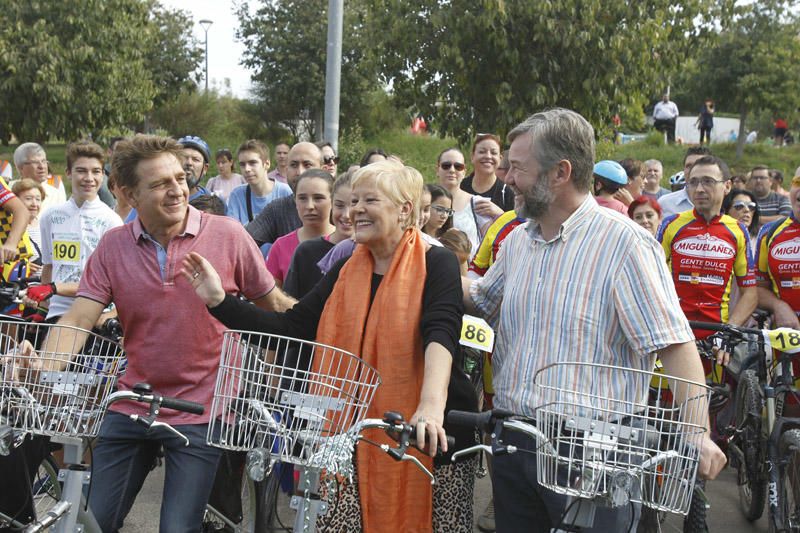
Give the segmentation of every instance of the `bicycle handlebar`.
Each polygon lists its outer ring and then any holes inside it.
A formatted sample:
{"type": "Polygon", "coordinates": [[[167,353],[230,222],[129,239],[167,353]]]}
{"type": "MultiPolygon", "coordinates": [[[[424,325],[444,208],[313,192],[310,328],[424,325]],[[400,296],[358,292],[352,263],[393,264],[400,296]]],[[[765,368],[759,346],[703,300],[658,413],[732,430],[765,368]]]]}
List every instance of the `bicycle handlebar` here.
{"type": "Polygon", "coordinates": [[[155,404],[159,404],[163,407],[179,411],[200,415],[204,413],[205,407],[201,404],[177,398],[166,397],[150,392],[142,393],[131,391],[118,391],[111,394],[107,401],[107,406],[115,402],[123,400],[131,400],[143,403],[155,404]]]}

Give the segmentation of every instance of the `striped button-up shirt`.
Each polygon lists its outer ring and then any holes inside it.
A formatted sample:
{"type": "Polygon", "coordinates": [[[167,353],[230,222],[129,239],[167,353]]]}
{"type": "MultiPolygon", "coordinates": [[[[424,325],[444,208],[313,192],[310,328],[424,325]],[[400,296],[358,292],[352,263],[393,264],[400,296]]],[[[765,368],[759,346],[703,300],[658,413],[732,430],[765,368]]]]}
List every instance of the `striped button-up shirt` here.
{"type": "MultiPolygon", "coordinates": [[[[546,400],[540,389],[534,386],[534,376],[538,370],[549,364],[562,361],[598,363],[651,371],[656,351],[673,344],[691,341],[694,337],[679,304],[662,249],[651,235],[623,215],[600,207],[589,195],[578,209],[564,222],[557,237],[549,241],[543,239],[538,224],[530,220],[516,228],[503,243],[498,259],[483,278],[473,283],[470,292],[477,309],[495,327],[497,338],[493,358],[495,406],[533,417],[536,407],[546,400]]],[[[621,383],[608,372],[592,371],[591,375],[565,372],[561,386],[593,394],[639,402],[646,389],[639,383],[621,383]]]]}

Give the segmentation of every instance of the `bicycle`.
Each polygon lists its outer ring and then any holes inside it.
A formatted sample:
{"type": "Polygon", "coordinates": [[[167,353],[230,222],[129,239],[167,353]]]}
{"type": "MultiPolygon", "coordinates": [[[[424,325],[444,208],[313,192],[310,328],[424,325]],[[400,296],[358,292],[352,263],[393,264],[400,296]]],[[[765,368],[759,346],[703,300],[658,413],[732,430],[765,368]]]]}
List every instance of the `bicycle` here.
{"type": "Polygon", "coordinates": [[[686,514],[689,510],[699,458],[699,446],[706,427],[701,417],[706,408],[707,389],[706,385],[645,371],[592,363],[562,363],[550,364],[539,370],[534,379],[540,400],[534,418],[518,416],[506,410],[496,409],[478,414],[452,411],[447,415],[450,423],[484,430],[492,436],[492,445],[478,445],[456,452],[452,458],[482,450],[494,456],[526,451],[535,454],[538,483],[544,488],[567,497],[566,507],[555,529],[577,530],[592,527],[598,507],[620,508],[631,505],[631,530],[635,519],[634,504],[640,504],[658,511],[686,514]],[[681,390],[685,399],[680,403],[649,405],[647,389],[651,379],[668,380],[672,391],[681,390]],[[527,451],[503,442],[507,432],[517,432],[531,439],[533,448],[527,451]],[[585,391],[565,389],[561,383],[564,375],[577,376],[575,383],[588,384],[585,391]],[[614,398],[592,385],[613,382],[620,388],[614,398]],[[601,374],[606,379],[596,380],[601,374]]]}
{"type": "Polygon", "coordinates": [[[792,362],[800,351],[800,332],[789,328],[765,329],[748,328],[724,324],[711,325],[700,323],[700,327],[713,330],[730,345],[747,341],[755,343],[756,347],[741,364],[742,371],[737,392],[735,425],[729,430],[736,435],[730,447],[732,462],[738,471],[741,499],[745,516],[749,520],[755,520],[763,514],[765,503],[768,510],[770,531],[800,532],[800,430],[800,417],[786,416],[784,412],[789,397],[798,398],[792,375],[792,362]]]}
{"type": "Polygon", "coordinates": [[[352,354],[321,344],[278,336],[239,331],[227,331],[224,335],[220,368],[216,383],[207,443],[225,450],[247,453],[246,472],[254,480],[262,480],[271,473],[278,462],[297,467],[300,472],[298,488],[289,505],[297,511],[293,531],[314,532],[319,518],[329,511],[329,499],[335,495],[338,479],[350,477],[354,471],[352,458],[356,444],[363,441],[376,445],[393,459],[412,463],[433,480],[433,474],[414,456],[407,453],[415,431],[398,413],[386,413],[383,419],[365,418],[380,381],[377,371],[352,354]],[[370,429],[381,429],[396,439],[397,446],[364,439],[362,433],[370,429]]]}

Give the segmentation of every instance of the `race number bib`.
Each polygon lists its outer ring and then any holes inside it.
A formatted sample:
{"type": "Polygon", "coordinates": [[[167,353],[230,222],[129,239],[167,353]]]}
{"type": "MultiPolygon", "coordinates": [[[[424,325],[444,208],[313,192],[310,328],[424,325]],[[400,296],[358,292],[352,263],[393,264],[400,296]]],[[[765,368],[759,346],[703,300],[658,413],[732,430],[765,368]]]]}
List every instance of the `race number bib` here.
{"type": "Polygon", "coordinates": [[[777,328],[779,329],[764,331],[765,340],[772,348],[782,352],[791,354],[800,352],[800,331],[789,328],[777,328]]]}
{"type": "Polygon", "coordinates": [[[64,263],[72,263],[76,264],[80,263],[80,259],[81,255],[80,250],[80,242],[76,241],[53,241],[53,257],[54,261],[58,261],[64,263]]]}
{"type": "Polygon", "coordinates": [[[469,315],[464,315],[462,325],[460,340],[461,345],[487,352],[491,352],[493,348],[495,335],[493,329],[483,319],[469,315]]]}

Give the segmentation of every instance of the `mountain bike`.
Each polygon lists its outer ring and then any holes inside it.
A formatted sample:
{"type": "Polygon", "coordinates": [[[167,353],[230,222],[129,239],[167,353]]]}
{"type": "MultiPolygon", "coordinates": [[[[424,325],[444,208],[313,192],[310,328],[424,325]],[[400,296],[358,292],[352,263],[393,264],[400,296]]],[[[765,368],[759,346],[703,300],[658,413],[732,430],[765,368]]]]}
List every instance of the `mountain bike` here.
{"type": "Polygon", "coordinates": [[[736,422],[732,430],[737,436],[731,448],[731,458],[738,471],[743,512],[749,521],[761,517],[765,503],[768,510],[770,531],[783,532],[800,532],[800,417],[787,414],[790,404],[800,403],[794,382],[792,363],[800,351],[800,332],[789,328],[763,329],[748,328],[718,323],[712,328],[730,345],[748,340],[757,346],[741,364],[742,370],[737,396],[736,422]]]}
{"type": "Polygon", "coordinates": [[[704,432],[708,390],[705,385],[641,370],[591,363],[562,362],[549,365],[539,370],[533,380],[539,404],[532,419],[497,408],[480,414],[451,411],[448,415],[449,423],[481,429],[492,435],[492,445],[478,445],[455,453],[452,459],[481,450],[496,456],[524,452],[533,453],[536,463],[537,481],[542,488],[568,497],[566,505],[555,529],[578,531],[593,526],[597,509],[603,507],[622,510],[629,505],[632,530],[635,519],[634,505],[639,504],[659,511],[686,514],[691,502],[699,458],[699,448],[704,432]],[[681,391],[682,402],[648,402],[648,386],[652,379],[669,381],[670,390],[681,391]],[[510,431],[528,437],[531,447],[526,450],[504,442],[510,431]],[[564,385],[564,376],[573,376],[571,381],[586,388],[582,390],[564,385]]]}

